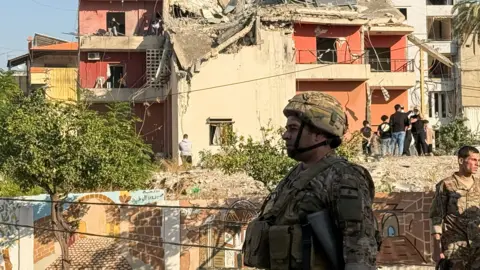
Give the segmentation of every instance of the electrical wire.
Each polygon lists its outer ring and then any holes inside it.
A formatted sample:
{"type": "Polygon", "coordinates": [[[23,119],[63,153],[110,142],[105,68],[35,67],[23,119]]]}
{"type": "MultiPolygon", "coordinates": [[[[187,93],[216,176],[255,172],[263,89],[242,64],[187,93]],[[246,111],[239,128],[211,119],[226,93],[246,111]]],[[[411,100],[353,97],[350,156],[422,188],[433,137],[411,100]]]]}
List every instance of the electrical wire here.
{"type": "Polygon", "coordinates": [[[32,199],[14,198],[4,197],[0,197],[0,201],[5,200],[3,201],[26,202],[31,202],[36,203],[40,202],[45,203],[50,203],[86,205],[112,206],[126,207],[143,208],[141,207],[158,208],[183,209],[209,210],[228,210],[226,211],[233,210],[253,211],[257,211],[260,209],[244,208],[221,207],[217,207],[187,206],[182,206],[160,205],[137,205],[133,204],[113,203],[91,202],[69,201],[58,201],[48,200],[32,199]]]}
{"type": "Polygon", "coordinates": [[[75,9],[70,9],[58,7],[51,5],[42,3],[36,0],[30,0],[34,3],[38,5],[54,9],[59,10],[66,11],[70,11],[74,12],[73,11],[77,12],[79,10],[75,9]]]}
{"type": "MultiPolygon", "coordinates": [[[[164,241],[158,236],[158,240],[142,240],[133,238],[118,236],[110,235],[106,235],[91,233],[75,231],[71,231],[48,228],[36,226],[15,224],[15,223],[0,222],[0,225],[15,227],[25,228],[37,230],[66,233],[83,235],[87,236],[108,238],[112,239],[130,241],[141,243],[145,243],[157,245],[160,244],[166,245],[181,246],[203,248],[207,248],[220,250],[233,251],[241,251],[241,249],[234,249],[230,248],[201,245],[183,243],[179,243],[164,241]]],[[[148,238],[157,238],[154,236],[148,236],[148,238]]]]}

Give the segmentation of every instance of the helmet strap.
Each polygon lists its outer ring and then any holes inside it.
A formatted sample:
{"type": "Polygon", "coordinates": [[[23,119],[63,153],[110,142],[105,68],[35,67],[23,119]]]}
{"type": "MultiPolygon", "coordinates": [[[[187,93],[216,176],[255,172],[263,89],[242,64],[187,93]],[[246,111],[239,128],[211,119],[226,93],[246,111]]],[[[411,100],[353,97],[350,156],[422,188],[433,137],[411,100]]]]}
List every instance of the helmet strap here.
{"type": "Polygon", "coordinates": [[[319,147],[328,145],[328,141],[326,140],[308,147],[304,148],[299,148],[299,145],[301,137],[302,134],[305,126],[305,122],[303,121],[302,120],[294,145],[294,154],[298,154],[310,151],[319,147]]]}

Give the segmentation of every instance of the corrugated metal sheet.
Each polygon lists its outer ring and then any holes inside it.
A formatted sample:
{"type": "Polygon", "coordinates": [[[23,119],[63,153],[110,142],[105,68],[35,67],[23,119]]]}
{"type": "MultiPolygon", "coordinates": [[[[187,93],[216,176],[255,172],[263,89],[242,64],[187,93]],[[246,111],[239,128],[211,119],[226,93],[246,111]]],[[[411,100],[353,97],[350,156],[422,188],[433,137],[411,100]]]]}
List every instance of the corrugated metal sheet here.
{"type": "Polygon", "coordinates": [[[430,266],[412,265],[390,265],[388,266],[377,266],[377,269],[386,270],[434,270],[435,268],[434,266],[430,266]]]}
{"type": "Polygon", "coordinates": [[[77,100],[77,83],[76,85],[77,77],[77,68],[48,68],[47,73],[47,81],[49,88],[47,92],[48,96],[52,99],[63,100],[77,100]]]}
{"type": "Polygon", "coordinates": [[[466,123],[469,128],[474,132],[479,132],[480,130],[480,107],[464,107],[463,111],[464,115],[469,121],[466,123]]]}

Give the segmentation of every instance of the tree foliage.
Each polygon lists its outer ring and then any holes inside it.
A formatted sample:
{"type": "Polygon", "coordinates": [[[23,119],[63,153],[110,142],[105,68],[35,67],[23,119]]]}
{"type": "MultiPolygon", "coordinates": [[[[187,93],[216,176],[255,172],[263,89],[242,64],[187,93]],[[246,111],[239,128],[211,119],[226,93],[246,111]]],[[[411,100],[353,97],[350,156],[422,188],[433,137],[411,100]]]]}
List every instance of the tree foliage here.
{"type": "Polygon", "coordinates": [[[469,120],[465,118],[457,118],[447,124],[440,126],[438,140],[439,146],[437,149],[437,154],[445,154],[450,155],[452,154],[461,147],[465,145],[474,145],[477,141],[475,135],[464,123],[469,120]]]}
{"type": "MultiPolygon", "coordinates": [[[[102,115],[87,108],[86,104],[51,101],[45,98],[45,90],[39,89],[28,96],[18,95],[18,89],[9,74],[0,73],[0,122],[0,171],[8,178],[12,179],[25,191],[39,187],[49,194],[52,200],[61,202],[52,204],[52,220],[57,229],[72,232],[73,228],[63,220],[62,203],[69,192],[78,192],[121,189],[132,189],[144,187],[151,173],[150,149],[135,132],[134,121],[129,104],[112,104],[108,113],[102,115]]],[[[68,249],[65,244],[69,233],[54,232],[62,248],[64,263],[64,269],[68,269],[68,249]]]]}
{"type": "MultiPolygon", "coordinates": [[[[237,134],[232,131],[226,134],[222,141],[226,142],[220,148],[219,152],[203,151],[200,152],[200,162],[203,167],[210,169],[219,169],[226,174],[243,173],[264,184],[270,191],[283,178],[297,162],[287,156],[284,142],[281,140],[282,128],[275,128],[270,125],[261,128],[262,140],[255,140],[251,137],[246,138],[237,134]]],[[[356,145],[358,141],[358,133],[346,141],[341,147],[337,149],[337,153],[342,156],[347,158],[352,158],[358,154],[359,145],[356,145]]]]}
{"type": "Polygon", "coordinates": [[[480,3],[476,0],[463,0],[458,2],[454,5],[452,9],[453,19],[453,33],[455,38],[462,44],[466,42],[471,35],[472,37],[472,41],[478,41],[480,38],[480,3]]]}

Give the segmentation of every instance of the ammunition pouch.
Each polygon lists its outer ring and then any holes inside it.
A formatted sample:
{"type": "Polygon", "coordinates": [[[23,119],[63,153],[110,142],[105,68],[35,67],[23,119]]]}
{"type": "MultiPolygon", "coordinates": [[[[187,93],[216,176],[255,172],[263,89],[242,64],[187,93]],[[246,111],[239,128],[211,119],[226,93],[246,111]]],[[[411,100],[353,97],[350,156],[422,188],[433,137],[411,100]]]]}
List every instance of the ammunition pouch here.
{"type": "Polygon", "coordinates": [[[243,243],[242,251],[244,255],[244,265],[250,267],[269,269],[270,267],[269,240],[269,232],[270,226],[268,222],[257,218],[251,222],[249,224],[246,231],[244,245],[243,243]]]}
{"type": "Polygon", "coordinates": [[[302,231],[300,225],[291,225],[293,226],[284,225],[282,226],[272,226],[269,233],[270,251],[270,269],[274,270],[293,269],[297,269],[301,268],[302,260],[302,231]]]}

